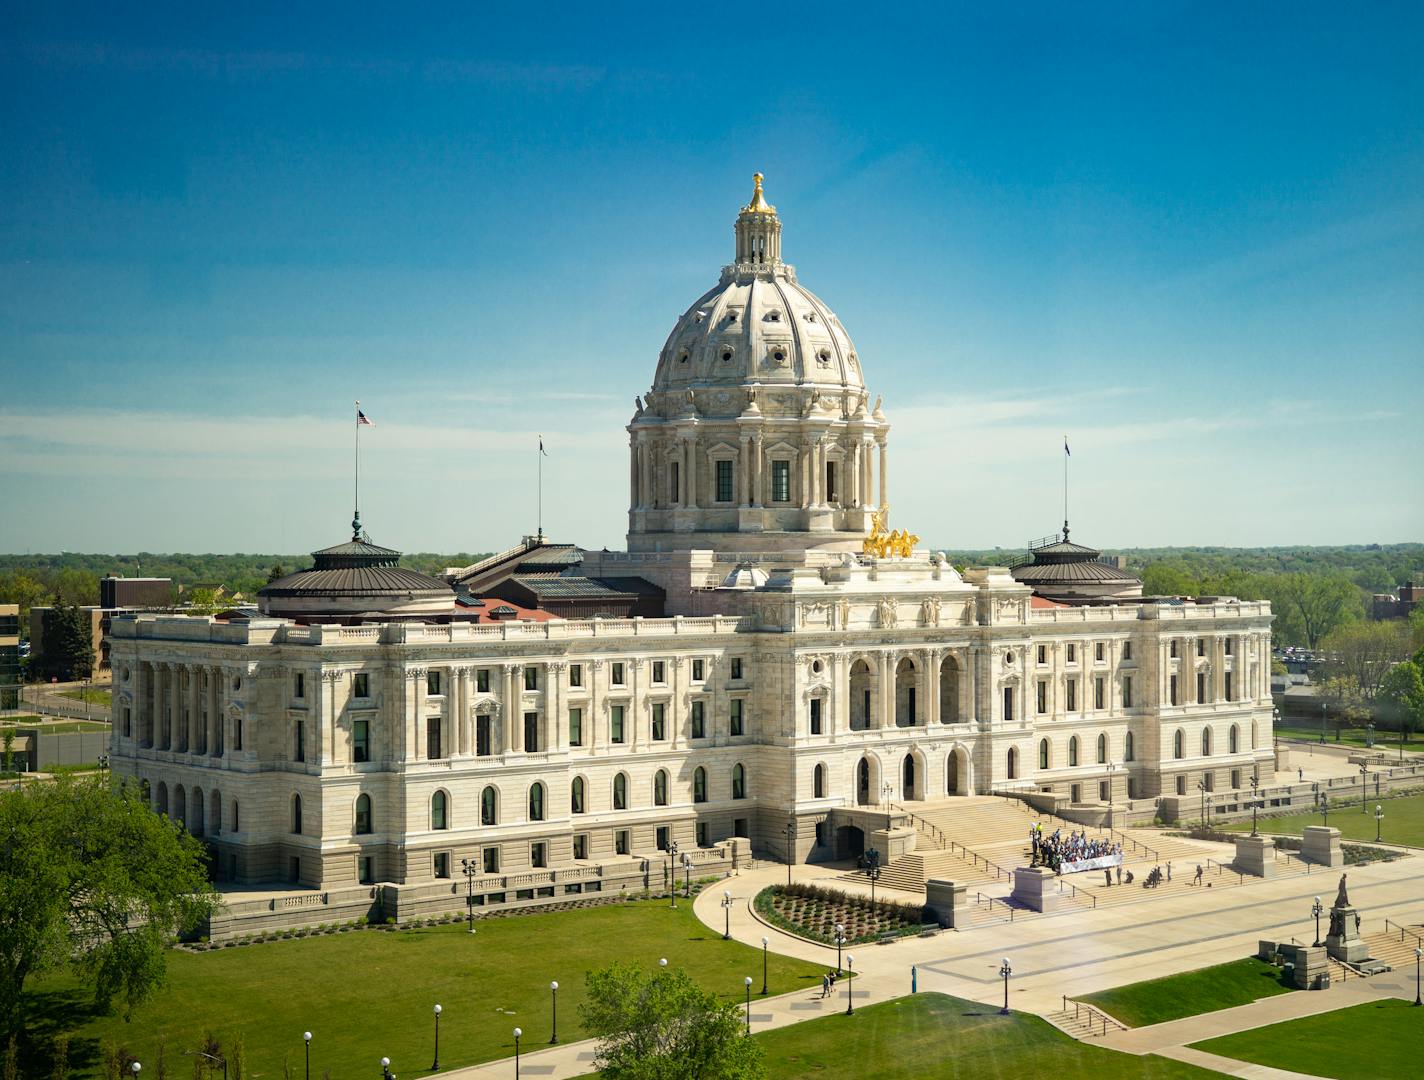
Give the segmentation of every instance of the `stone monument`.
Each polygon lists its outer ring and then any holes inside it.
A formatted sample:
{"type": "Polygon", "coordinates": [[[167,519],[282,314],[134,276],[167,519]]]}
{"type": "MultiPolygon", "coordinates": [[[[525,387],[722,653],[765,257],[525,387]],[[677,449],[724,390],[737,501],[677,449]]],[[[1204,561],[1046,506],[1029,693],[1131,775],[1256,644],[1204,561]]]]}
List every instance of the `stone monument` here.
{"type": "Polygon", "coordinates": [[[1307,826],[1304,830],[1300,857],[1307,862],[1333,868],[1344,866],[1344,859],[1340,842],[1340,831],[1334,827],[1320,826],[1307,826]]]}
{"type": "Polygon", "coordinates": [[[1275,843],[1273,839],[1255,834],[1236,839],[1235,843],[1236,853],[1233,866],[1239,873],[1264,878],[1274,877],[1275,871],[1275,843]]]}
{"type": "Polygon", "coordinates": [[[1013,888],[1010,899],[1021,903],[1033,910],[1041,912],[1055,910],[1059,905],[1060,898],[1057,889],[1055,872],[1046,867],[1020,867],[1013,869],[1013,888]]]}
{"type": "Polygon", "coordinates": [[[972,921],[972,909],[967,896],[967,886],[939,879],[929,879],[926,884],[926,905],[934,914],[940,926],[946,928],[964,929],[970,926],[972,921]]]}
{"type": "Polygon", "coordinates": [[[1338,960],[1355,966],[1369,959],[1369,947],[1360,937],[1360,916],[1349,900],[1346,885],[1347,875],[1341,874],[1336,898],[1330,912],[1329,932],[1326,938],[1326,948],[1329,955],[1338,960]]]}

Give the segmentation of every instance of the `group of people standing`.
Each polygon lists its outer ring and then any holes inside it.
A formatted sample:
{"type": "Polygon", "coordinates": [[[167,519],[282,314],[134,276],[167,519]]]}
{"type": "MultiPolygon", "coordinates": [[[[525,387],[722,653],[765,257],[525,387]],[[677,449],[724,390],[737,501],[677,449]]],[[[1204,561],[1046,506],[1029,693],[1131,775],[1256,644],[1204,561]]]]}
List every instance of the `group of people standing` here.
{"type": "Polygon", "coordinates": [[[1034,822],[1029,829],[1032,853],[1031,866],[1046,866],[1061,874],[1063,864],[1122,854],[1122,845],[1109,839],[1090,838],[1085,832],[1074,831],[1064,836],[1060,827],[1051,834],[1045,836],[1041,822],[1034,822]]]}

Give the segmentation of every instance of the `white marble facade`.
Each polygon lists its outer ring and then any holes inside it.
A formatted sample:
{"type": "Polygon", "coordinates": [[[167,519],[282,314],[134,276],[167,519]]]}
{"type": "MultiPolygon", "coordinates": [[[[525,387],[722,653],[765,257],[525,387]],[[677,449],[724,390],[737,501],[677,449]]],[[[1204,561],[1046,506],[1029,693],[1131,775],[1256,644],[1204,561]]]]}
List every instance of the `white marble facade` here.
{"type": "Polygon", "coordinates": [[[737,260],[677,324],[631,425],[629,552],[589,552],[584,573],[646,577],[666,589],[668,618],[475,625],[393,622],[346,626],[148,616],[114,620],[113,772],[146,784],[154,805],[213,842],[221,877],[248,882],[291,880],[324,888],[371,880],[409,885],[458,879],[463,858],[498,876],[650,856],[675,839],[686,852],[745,835],[754,849],[811,861],[835,857],[838,809],[1015,789],[1050,789],[1084,804],[1243,785],[1270,762],[1270,606],[1233,600],[1048,607],[1000,568],[957,572],[937,555],[878,560],[856,554],[872,508],[888,507],[885,414],[869,400],[856,354],[840,324],[780,260],[780,223],[759,189],[737,220],[737,260]]]}

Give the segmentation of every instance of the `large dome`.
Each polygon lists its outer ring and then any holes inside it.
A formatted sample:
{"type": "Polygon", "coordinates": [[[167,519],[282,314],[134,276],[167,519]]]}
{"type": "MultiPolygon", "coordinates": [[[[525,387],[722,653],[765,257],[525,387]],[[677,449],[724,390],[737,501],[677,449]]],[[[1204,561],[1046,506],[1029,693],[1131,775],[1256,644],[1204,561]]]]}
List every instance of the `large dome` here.
{"type": "Polygon", "coordinates": [[[313,567],[277,579],[258,591],[258,608],[263,614],[306,621],[359,621],[363,619],[429,619],[453,612],[454,590],[445,582],[399,566],[400,551],[371,544],[357,533],[349,542],[313,552],[313,567]]]}

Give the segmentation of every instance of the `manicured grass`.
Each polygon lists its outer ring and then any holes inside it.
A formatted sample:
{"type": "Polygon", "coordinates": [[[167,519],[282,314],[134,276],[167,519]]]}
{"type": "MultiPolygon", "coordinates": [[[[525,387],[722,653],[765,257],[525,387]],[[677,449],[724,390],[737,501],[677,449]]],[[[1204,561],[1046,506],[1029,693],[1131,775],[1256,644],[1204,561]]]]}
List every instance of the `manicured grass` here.
{"type": "Polygon", "coordinates": [[[1282,982],[1282,970],[1254,957],[1170,976],[1136,983],[1080,997],[1080,1001],[1097,1006],[1131,1027],[1141,1027],[1245,1004],[1261,998],[1289,992],[1294,988],[1282,982]]]}
{"type": "Polygon", "coordinates": [[[59,696],[106,707],[111,706],[112,702],[112,694],[111,690],[93,689],[76,689],[72,690],[59,691],[59,696]]]}
{"type": "Polygon", "coordinates": [[[7,720],[0,728],[9,727],[23,727],[27,729],[37,729],[43,734],[58,734],[80,732],[100,732],[107,731],[110,725],[106,722],[84,720],[47,722],[45,718],[37,717],[19,718],[18,724],[7,720]]]}
{"type": "Polygon", "coordinates": [[[1386,999],[1195,1043],[1193,1048],[1210,1053],[1285,1070],[1345,1080],[1400,1080],[1421,1075],[1420,1051],[1424,1041],[1424,1012],[1401,999],[1386,999]]]}
{"type": "MultiPolygon", "coordinates": [[[[523,1027],[525,1049],[541,1047],[550,1039],[551,980],[558,980],[558,1022],[561,1041],[582,1037],[578,1010],[586,972],[620,958],[652,971],[662,957],[688,971],[700,984],[742,1001],[746,975],[761,989],[762,951],[724,940],[697,921],[685,900],[673,912],[664,902],[644,901],[581,910],[483,920],[472,938],[462,924],[391,932],[370,930],[236,947],[197,954],[171,952],[167,987],[126,1024],[120,1016],[94,1017],[72,979],[54,977],[35,984],[28,1028],[40,1047],[34,1063],[45,1061],[50,1040],[61,1029],[73,1032],[69,1058],[76,1077],[99,1076],[100,1047],[106,1037],[124,1046],[150,1069],[159,1038],[165,1039],[170,1070],[182,1051],[196,1047],[207,1030],[223,1039],[240,1030],[246,1049],[249,1075],[281,1077],[284,1055],[300,1070],[303,1030],[312,1030],[312,1076],[363,1076],[385,1055],[401,1078],[427,1075],[433,1054],[433,1005],[441,1003],[440,1058],[444,1069],[513,1054],[512,1028],[523,1027]]],[[[824,967],[770,955],[769,992],[818,987],[824,967]]]]}
{"type": "MultiPolygon", "coordinates": [[[[1319,743],[1320,731],[1319,726],[1281,725],[1273,730],[1278,737],[1319,743]]],[[[1384,752],[1392,750],[1397,752],[1399,747],[1398,732],[1376,730],[1373,750],[1384,752]]],[[[1337,744],[1364,747],[1367,743],[1367,732],[1363,729],[1344,729],[1337,744]]],[[[1416,732],[1406,737],[1405,751],[1424,751],[1424,736],[1416,732]]],[[[1334,728],[1328,728],[1325,744],[1336,744],[1334,728]]]]}
{"type": "Polygon", "coordinates": [[[1162,1057],[1129,1055],[1074,1040],[1038,1017],[1020,1013],[1002,1016],[992,1007],[944,995],[924,993],[858,1009],[853,1016],[835,1015],[758,1035],[766,1051],[767,1076],[780,1080],[848,1076],[860,1080],[946,1080],[950,1078],[1016,1080],[1027,1077],[1051,1077],[1055,1080],[1172,1080],[1219,1075],[1162,1057]]]}
{"type": "MultiPolygon", "coordinates": [[[[1375,806],[1382,806],[1384,813],[1380,837],[1385,842],[1424,847],[1424,794],[1396,798],[1366,799],[1366,812],[1362,813],[1358,802],[1330,809],[1328,825],[1340,829],[1342,839],[1374,842],[1376,833],[1375,806]]],[[[1261,818],[1258,825],[1262,832],[1300,836],[1305,825],[1322,825],[1321,816],[1318,812],[1304,812],[1283,817],[1261,818]]],[[[1251,824],[1249,818],[1220,826],[1227,831],[1250,831],[1251,824]]]]}

